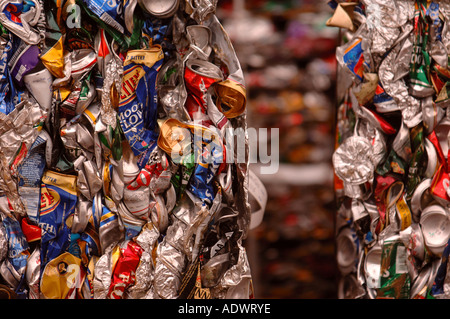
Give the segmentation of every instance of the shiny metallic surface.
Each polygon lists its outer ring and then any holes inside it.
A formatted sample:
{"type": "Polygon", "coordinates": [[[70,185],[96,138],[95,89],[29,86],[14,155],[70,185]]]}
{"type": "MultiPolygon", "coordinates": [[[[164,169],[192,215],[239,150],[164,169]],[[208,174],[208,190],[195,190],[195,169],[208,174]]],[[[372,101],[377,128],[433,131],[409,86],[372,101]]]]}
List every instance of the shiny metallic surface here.
{"type": "Polygon", "coordinates": [[[148,0],[139,0],[138,3],[141,7],[149,13],[160,18],[167,18],[173,15],[177,11],[179,4],[179,0],[169,0],[171,1],[161,0],[154,1],[148,0]]]}
{"type": "Polygon", "coordinates": [[[333,163],[337,175],[342,179],[352,185],[359,185],[369,181],[373,178],[373,172],[374,168],[373,159],[373,148],[367,138],[357,136],[353,136],[345,141],[336,151],[333,155],[333,163]]]}
{"type": "Polygon", "coordinates": [[[448,253],[446,249],[450,237],[448,204],[449,200],[448,171],[449,133],[448,118],[447,60],[449,47],[449,22],[446,16],[450,8],[448,1],[431,2],[413,1],[363,0],[357,3],[364,6],[345,11],[339,0],[328,25],[345,28],[345,36],[336,51],[339,72],[347,85],[340,94],[344,98],[343,107],[351,106],[355,118],[340,117],[338,125],[341,140],[337,143],[333,157],[334,170],[342,185],[336,194],[340,203],[348,203],[351,199],[353,216],[347,216],[341,205],[337,214],[343,218],[353,217],[348,226],[356,228],[361,249],[367,253],[356,256],[358,264],[372,265],[372,271],[366,267],[362,277],[360,267],[349,271],[342,262],[356,257],[344,258],[345,252],[353,251],[343,244],[339,226],[336,231],[337,259],[342,277],[340,288],[352,278],[362,285],[361,294],[350,294],[341,289],[339,298],[357,298],[363,296],[367,298],[448,298],[448,277],[446,273],[448,253]],[[371,190],[361,188],[365,183],[371,184],[371,190]]]}
{"type": "MultiPolygon", "coordinates": [[[[186,291],[190,297],[247,299],[253,296],[252,275],[243,241],[250,227],[249,180],[248,159],[241,163],[234,159],[230,162],[203,163],[191,153],[192,148],[200,146],[203,154],[212,140],[216,146],[214,154],[225,151],[225,128],[246,129],[246,92],[243,71],[227,33],[215,15],[217,0],[100,2],[96,0],[78,3],[83,19],[70,20],[69,2],[60,8],[56,3],[45,2],[33,0],[24,5],[1,1],[0,74],[0,220],[0,278],[9,287],[4,292],[15,290],[18,298],[28,299],[112,299],[177,298],[186,291]],[[202,255],[211,249],[204,240],[211,230],[219,234],[216,249],[225,241],[229,250],[205,261],[202,255]],[[41,62],[36,69],[30,65],[19,65],[19,46],[35,49],[41,62]],[[9,64],[12,55],[22,73],[13,80],[9,64]],[[25,177],[37,184],[35,193],[22,189],[25,177]],[[203,108],[199,117],[190,116],[189,104],[203,108]],[[22,165],[29,159],[36,161],[36,171],[22,165]],[[191,281],[192,269],[205,278],[191,281]],[[36,195],[36,211],[32,211],[31,193],[36,195]],[[13,19],[5,11],[16,9],[13,19]],[[37,139],[42,147],[31,149],[37,139]],[[136,5],[147,12],[138,14],[136,5]],[[193,182],[202,182],[196,189],[193,182]],[[193,122],[200,117],[204,122],[193,122]]],[[[249,151],[249,143],[246,138],[242,150],[232,149],[228,152],[249,151]]]]}
{"type": "Polygon", "coordinates": [[[355,234],[348,228],[346,228],[341,231],[337,237],[336,241],[337,249],[337,260],[338,266],[343,274],[348,274],[352,272],[355,267],[358,254],[358,249],[355,240],[355,234]]]}
{"type": "Polygon", "coordinates": [[[426,246],[432,253],[436,255],[440,255],[443,251],[450,237],[450,220],[447,211],[439,205],[430,205],[423,210],[420,220],[420,224],[422,229],[424,240],[426,246]]]}

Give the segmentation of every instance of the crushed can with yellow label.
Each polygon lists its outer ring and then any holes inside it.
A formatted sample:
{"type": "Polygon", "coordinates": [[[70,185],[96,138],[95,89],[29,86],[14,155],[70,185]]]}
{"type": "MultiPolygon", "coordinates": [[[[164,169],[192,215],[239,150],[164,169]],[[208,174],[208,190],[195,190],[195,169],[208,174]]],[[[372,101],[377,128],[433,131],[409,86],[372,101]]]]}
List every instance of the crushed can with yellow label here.
{"type": "Polygon", "coordinates": [[[46,170],[42,178],[41,195],[41,202],[39,218],[39,225],[42,230],[41,262],[43,268],[51,260],[58,256],[67,249],[70,243],[70,239],[72,216],[74,213],[77,199],[76,176],[63,174],[54,171],[46,170]]]}

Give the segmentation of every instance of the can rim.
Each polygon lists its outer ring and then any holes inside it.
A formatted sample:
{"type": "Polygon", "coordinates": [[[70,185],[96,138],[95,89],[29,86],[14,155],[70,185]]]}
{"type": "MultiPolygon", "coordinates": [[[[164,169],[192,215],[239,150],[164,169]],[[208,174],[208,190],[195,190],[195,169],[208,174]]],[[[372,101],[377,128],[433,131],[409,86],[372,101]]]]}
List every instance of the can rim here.
{"type": "Polygon", "coordinates": [[[357,248],[353,238],[351,230],[348,228],[344,228],[337,237],[337,246],[338,248],[336,256],[337,261],[340,268],[348,269],[348,268],[353,266],[354,260],[357,255],[357,248]],[[345,243],[345,248],[347,248],[345,251],[339,248],[341,243],[345,243]],[[355,258],[351,258],[352,255],[355,258]],[[350,243],[350,245],[347,244],[350,243]],[[350,250],[347,249],[350,248],[350,250]]]}
{"type": "Polygon", "coordinates": [[[434,146],[429,139],[425,138],[425,142],[424,144],[427,155],[427,157],[428,161],[426,170],[424,176],[428,178],[431,178],[434,174],[436,170],[437,160],[437,152],[434,146]]]}
{"type": "Polygon", "coordinates": [[[221,80],[223,79],[223,74],[219,67],[214,64],[210,62],[198,59],[189,59],[186,63],[186,67],[193,72],[202,76],[208,77],[221,80]],[[196,65],[197,66],[203,67],[209,71],[212,71],[207,73],[203,71],[196,70],[192,67],[196,65]]]}
{"type": "Polygon", "coordinates": [[[424,193],[428,190],[431,185],[432,180],[430,178],[423,180],[416,188],[416,189],[413,194],[411,200],[411,209],[413,214],[418,216],[423,209],[422,204],[422,197],[424,193]]]}
{"type": "Polygon", "coordinates": [[[373,150],[372,145],[366,138],[356,135],[349,137],[346,141],[337,148],[332,157],[333,164],[335,168],[335,172],[337,176],[347,183],[353,185],[358,185],[363,184],[373,179],[374,164],[371,159],[372,154],[373,150]],[[357,143],[364,144],[364,145],[369,153],[366,153],[367,157],[365,163],[369,168],[367,176],[361,176],[356,180],[352,180],[347,176],[343,174],[339,169],[338,161],[337,163],[338,158],[347,153],[346,147],[345,146],[351,143],[356,143],[357,143]]]}
{"type": "Polygon", "coordinates": [[[369,267],[375,268],[373,267],[377,266],[379,269],[379,274],[381,271],[382,249],[381,246],[376,245],[371,248],[367,253],[365,257],[364,264],[364,269],[366,280],[366,282],[369,276],[369,267]],[[374,261],[374,258],[378,258],[376,254],[379,254],[379,260],[374,261]]]}
{"type": "Polygon", "coordinates": [[[167,18],[173,15],[177,11],[179,4],[179,0],[173,0],[168,0],[160,1],[157,3],[166,3],[166,4],[170,1],[172,2],[172,4],[169,8],[170,3],[164,8],[167,8],[159,11],[155,11],[155,7],[150,5],[154,5],[156,1],[150,0],[139,0],[139,4],[149,13],[157,17],[162,18],[167,18]]]}
{"type": "Polygon", "coordinates": [[[438,250],[444,248],[447,244],[448,240],[450,237],[450,219],[446,212],[444,208],[438,205],[429,205],[423,212],[420,221],[422,231],[425,244],[434,254],[438,250]],[[424,227],[426,223],[429,218],[434,216],[441,216],[444,222],[446,220],[446,226],[443,230],[447,229],[446,233],[442,232],[442,236],[436,237],[432,242],[424,231],[424,227]]]}

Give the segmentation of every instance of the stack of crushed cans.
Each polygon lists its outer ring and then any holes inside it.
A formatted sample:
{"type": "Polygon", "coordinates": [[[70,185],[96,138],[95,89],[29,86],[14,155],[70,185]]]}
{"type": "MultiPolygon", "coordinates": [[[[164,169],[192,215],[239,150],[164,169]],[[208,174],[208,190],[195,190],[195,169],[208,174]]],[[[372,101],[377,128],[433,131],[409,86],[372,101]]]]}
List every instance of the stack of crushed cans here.
{"type": "MultiPolygon", "coordinates": [[[[246,93],[242,70],[228,36],[215,15],[217,0],[11,0],[0,4],[0,296],[10,298],[49,299],[96,299],[253,298],[252,280],[246,252],[242,244],[250,227],[251,211],[248,188],[249,174],[247,161],[239,162],[235,159],[236,146],[225,139],[226,130],[246,129],[246,93]]],[[[246,141],[242,151],[247,155],[249,145],[246,141]]]]}
{"type": "Polygon", "coordinates": [[[420,299],[431,298],[442,299],[450,297],[449,247],[450,229],[449,149],[450,137],[450,101],[449,97],[450,71],[449,64],[450,42],[450,1],[404,0],[362,0],[358,2],[330,1],[329,5],[336,10],[327,23],[331,26],[340,27],[343,43],[337,49],[340,84],[345,83],[338,106],[336,146],[333,158],[335,174],[335,187],[338,204],[336,229],[337,261],[342,277],[339,287],[339,298],[401,298],[420,299]]]}

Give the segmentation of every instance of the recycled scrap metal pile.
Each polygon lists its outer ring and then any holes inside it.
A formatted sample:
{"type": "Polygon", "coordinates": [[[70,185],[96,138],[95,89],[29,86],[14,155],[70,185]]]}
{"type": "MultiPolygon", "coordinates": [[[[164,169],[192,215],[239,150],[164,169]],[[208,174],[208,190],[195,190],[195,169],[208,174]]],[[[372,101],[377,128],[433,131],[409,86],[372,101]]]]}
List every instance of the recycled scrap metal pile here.
{"type": "Polygon", "coordinates": [[[335,12],[327,24],[342,28],[344,43],[336,50],[341,84],[347,82],[338,111],[336,149],[333,160],[336,176],[336,193],[338,198],[337,239],[337,260],[342,276],[340,291],[340,298],[450,298],[448,264],[450,230],[449,209],[450,200],[449,177],[449,99],[450,1],[402,0],[363,0],[358,2],[329,1],[335,12]]]}
{"type": "MultiPolygon", "coordinates": [[[[236,147],[224,137],[227,129],[246,129],[246,94],[241,67],[226,33],[215,15],[217,0],[155,1],[45,0],[21,0],[0,2],[1,43],[0,119],[0,291],[11,298],[249,298],[253,293],[249,264],[242,242],[250,226],[251,211],[249,201],[247,160],[241,163],[236,160],[236,147]]],[[[243,150],[247,156],[249,146],[245,143],[243,150]]]]}

